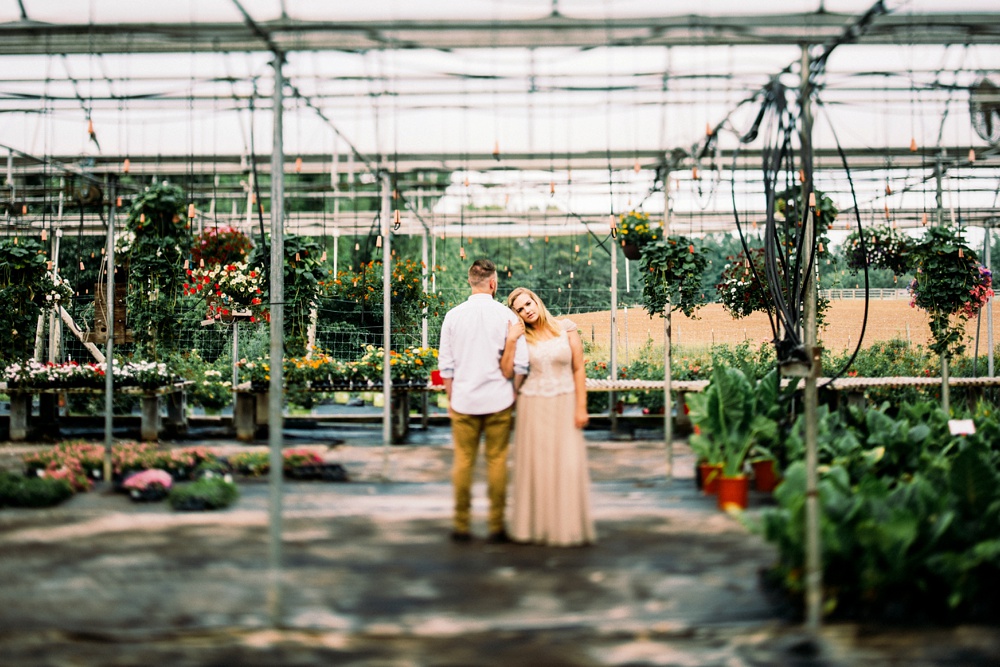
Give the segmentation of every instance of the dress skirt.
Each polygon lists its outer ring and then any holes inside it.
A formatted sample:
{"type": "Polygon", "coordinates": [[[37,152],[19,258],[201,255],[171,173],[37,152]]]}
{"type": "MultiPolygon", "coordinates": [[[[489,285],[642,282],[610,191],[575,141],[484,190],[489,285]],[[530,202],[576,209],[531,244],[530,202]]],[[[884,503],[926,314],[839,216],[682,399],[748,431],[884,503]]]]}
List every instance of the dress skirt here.
{"type": "Polygon", "coordinates": [[[596,536],[590,503],[590,483],[586,446],[582,431],[574,426],[575,396],[572,392],[553,396],[536,396],[522,395],[518,396],[515,423],[512,513],[508,532],[513,540],[555,546],[575,546],[596,542],[596,536]]]}

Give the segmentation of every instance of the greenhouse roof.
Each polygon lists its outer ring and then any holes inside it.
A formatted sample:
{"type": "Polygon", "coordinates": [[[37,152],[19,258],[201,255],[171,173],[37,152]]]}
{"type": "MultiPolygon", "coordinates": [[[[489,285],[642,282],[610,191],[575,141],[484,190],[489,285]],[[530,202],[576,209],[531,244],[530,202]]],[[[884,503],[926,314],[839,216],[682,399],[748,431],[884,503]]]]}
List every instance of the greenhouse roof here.
{"type": "Polygon", "coordinates": [[[890,206],[910,226],[935,202],[938,168],[959,215],[980,224],[994,216],[998,176],[997,126],[976,129],[975,102],[996,110],[995,90],[981,87],[985,78],[1000,84],[1000,9],[989,0],[918,0],[877,3],[866,0],[789,0],[777,2],[706,0],[692,14],[690,3],[632,0],[377,0],[356,4],[298,0],[207,0],[164,3],[122,3],[109,0],[0,0],[0,146],[7,148],[9,186],[33,173],[58,171],[101,179],[130,159],[133,176],[182,178],[194,174],[245,173],[252,154],[263,173],[271,150],[274,51],[284,59],[284,151],[289,169],[332,175],[323,197],[348,196],[334,187],[336,176],[386,170],[406,175],[407,198],[429,187],[418,174],[437,171],[450,173],[450,185],[434,205],[441,216],[456,215],[470,206],[502,210],[507,218],[565,219],[576,212],[591,222],[641,204],[662,211],[662,195],[650,196],[670,167],[673,207],[694,232],[731,227],[733,201],[751,217],[759,211],[761,144],[741,141],[760,109],[760,92],[776,80],[795,91],[803,45],[826,65],[816,76],[816,183],[847,208],[850,188],[839,151],[846,155],[861,206],[868,214],[890,206]]]}

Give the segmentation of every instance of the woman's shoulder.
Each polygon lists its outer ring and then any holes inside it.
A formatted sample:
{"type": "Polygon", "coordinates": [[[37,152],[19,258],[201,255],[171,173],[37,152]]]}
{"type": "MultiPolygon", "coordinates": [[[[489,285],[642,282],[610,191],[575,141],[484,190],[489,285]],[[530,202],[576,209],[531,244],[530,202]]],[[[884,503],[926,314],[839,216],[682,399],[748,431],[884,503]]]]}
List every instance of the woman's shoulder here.
{"type": "Polygon", "coordinates": [[[557,320],[557,323],[560,329],[564,331],[574,331],[578,329],[577,324],[571,320],[567,318],[557,320]]]}

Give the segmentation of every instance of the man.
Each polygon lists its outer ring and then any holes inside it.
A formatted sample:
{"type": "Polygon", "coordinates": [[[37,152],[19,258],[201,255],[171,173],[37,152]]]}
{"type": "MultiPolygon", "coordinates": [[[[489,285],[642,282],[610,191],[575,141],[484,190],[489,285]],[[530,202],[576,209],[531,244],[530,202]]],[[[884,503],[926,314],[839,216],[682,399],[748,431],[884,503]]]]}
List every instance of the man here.
{"type": "Polygon", "coordinates": [[[465,543],[471,539],[470,520],[472,478],[481,436],[485,436],[489,509],[488,521],[489,541],[495,543],[508,542],[504,521],[507,481],[507,456],[516,389],[527,375],[528,361],[527,346],[523,336],[508,350],[503,369],[500,362],[505,352],[508,326],[519,324],[517,316],[507,307],[494,300],[498,285],[495,264],[487,259],[478,259],[469,269],[468,280],[472,293],[468,300],[447,312],[441,329],[438,365],[448,396],[454,448],[452,476],[455,506],[452,540],[465,543]]]}

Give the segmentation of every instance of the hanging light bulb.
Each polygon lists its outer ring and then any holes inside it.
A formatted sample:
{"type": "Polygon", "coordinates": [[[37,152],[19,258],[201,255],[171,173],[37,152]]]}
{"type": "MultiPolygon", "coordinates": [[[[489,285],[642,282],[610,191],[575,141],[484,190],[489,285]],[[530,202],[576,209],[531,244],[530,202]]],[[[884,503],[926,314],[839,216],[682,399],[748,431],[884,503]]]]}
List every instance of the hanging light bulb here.
{"type": "Polygon", "coordinates": [[[92,119],[88,117],[87,121],[88,121],[87,129],[88,133],[89,136],[93,137],[95,134],[94,125],[92,119]]]}
{"type": "MultiPolygon", "coordinates": [[[[90,254],[90,258],[94,258],[95,257],[95,253],[92,251],[90,254]]],[[[15,238],[15,242],[16,244],[16,240],[15,238]]]]}
{"type": "Polygon", "coordinates": [[[464,261],[466,258],[466,254],[464,246],[463,246],[461,247],[460,248],[460,258],[464,261]]]}
{"type": "Polygon", "coordinates": [[[971,164],[975,162],[977,157],[974,148],[970,148],[968,156],[968,160],[971,164]]]}
{"type": "Polygon", "coordinates": [[[23,204],[22,203],[22,207],[21,211],[22,215],[26,215],[28,211],[27,203],[23,204]]]}
{"type": "Polygon", "coordinates": [[[587,264],[589,266],[593,265],[592,264],[592,260],[588,259],[587,264]]]}
{"type": "Polygon", "coordinates": [[[303,164],[303,161],[301,157],[297,157],[295,161],[294,166],[295,173],[301,173],[303,164]]]}
{"type": "Polygon", "coordinates": [[[695,253],[695,249],[693,244],[689,245],[689,252],[690,254],[694,254],[695,253]]]}
{"type": "Polygon", "coordinates": [[[824,245],[821,241],[818,245],[818,252],[822,253],[823,251],[824,253],[824,245]]]}
{"type": "Polygon", "coordinates": [[[890,220],[890,212],[888,204],[886,203],[884,207],[884,212],[886,220],[890,220]]]}
{"type": "Polygon", "coordinates": [[[41,241],[43,241],[43,242],[47,240],[47,230],[43,229],[41,231],[41,241]]]}
{"type": "Polygon", "coordinates": [[[500,152],[499,141],[495,139],[495,142],[492,154],[494,159],[498,161],[500,160],[500,152]]]}
{"type": "Polygon", "coordinates": [[[964,253],[963,248],[959,247],[958,252],[958,256],[959,258],[963,258],[964,257],[964,253]]]}
{"type": "Polygon", "coordinates": [[[551,182],[550,180],[550,194],[555,194],[555,183],[553,179],[551,182]]]}
{"type": "Polygon", "coordinates": [[[82,259],[79,264],[79,269],[80,271],[84,271],[85,269],[82,259]]]}
{"type": "Polygon", "coordinates": [[[144,224],[146,221],[146,217],[144,213],[141,213],[140,216],[139,220],[140,224],[144,224]]]}
{"type": "Polygon", "coordinates": [[[888,195],[892,195],[892,190],[891,186],[887,181],[885,189],[885,193],[888,197],[888,195]]]}
{"type": "Polygon", "coordinates": [[[697,166],[692,167],[692,178],[695,180],[700,180],[699,171],[697,166]]]}
{"type": "Polygon", "coordinates": [[[360,249],[360,244],[356,242],[355,247],[355,251],[359,251],[360,249]]]}
{"type": "Polygon", "coordinates": [[[799,178],[800,182],[804,183],[806,179],[805,172],[802,168],[799,171],[799,178]]]}
{"type": "Polygon", "coordinates": [[[467,175],[464,180],[464,185],[467,189],[471,183],[467,175]]]}
{"type": "Polygon", "coordinates": [[[817,204],[816,195],[817,194],[813,191],[814,192],[810,192],[809,198],[809,202],[808,206],[811,208],[815,209],[817,204]]]}
{"type": "Polygon", "coordinates": [[[121,196],[118,196],[116,199],[116,206],[120,208],[122,206],[123,200],[121,196]]]}
{"type": "Polygon", "coordinates": [[[558,275],[562,275],[562,271],[560,268],[557,272],[558,275]]]}
{"type": "Polygon", "coordinates": [[[639,162],[638,158],[636,158],[633,169],[636,174],[640,173],[641,169],[641,166],[639,162]]]}
{"type": "Polygon", "coordinates": [[[187,259],[185,259],[183,264],[183,268],[186,270],[190,269],[189,268],[189,260],[187,259]]]}
{"type": "Polygon", "coordinates": [[[570,279],[573,279],[574,277],[574,273],[572,270],[570,273],[570,279]]]}
{"type": "Polygon", "coordinates": [[[204,258],[200,258],[199,261],[199,268],[204,268],[205,264],[204,258]]]}
{"type": "Polygon", "coordinates": [[[378,235],[376,238],[376,247],[381,249],[382,245],[382,235],[378,235]]]}
{"type": "Polygon", "coordinates": [[[533,270],[533,264],[529,263],[529,271],[532,270],[533,270]]]}
{"type": "Polygon", "coordinates": [[[712,136],[713,132],[713,131],[710,124],[706,122],[706,136],[712,136]]]}
{"type": "Polygon", "coordinates": [[[251,192],[251,204],[256,204],[257,202],[257,197],[256,193],[251,192]]]}
{"type": "Polygon", "coordinates": [[[616,223],[616,219],[613,213],[609,216],[609,226],[612,232],[618,231],[617,230],[616,223]]]}
{"type": "Polygon", "coordinates": [[[324,250],[321,255],[320,261],[322,262],[326,262],[327,260],[327,252],[328,251],[324,250]]]}
{"type": "Polygon", "coordinates": [[[393,223],[395,227],[399,227],[400,223],[400,212],[398,209],[394,211],[394,223],[393,223]]]}
{"type": "Polygon", "coordinates": [[[922,215],[922,220],[921,222],[922,226],[926,226],[928,223],[928,216],[926,212],[925,211],[922,215]]]}
{"type": "Polygon", "coordinates": [[[122,165],[122,169],[123,173],[128,174],[130,171],[130,160],[129,158],[125,158],[122,165]]]}
{"type": "Polygon", "coordinates": [[[549,243],[549,236],[545,234],[544,241],[546,244],[549,243]]]}
{"type": "Polygon", "coordinates": [[[559,287],[558,290],[559,293],[562,293],[562,287],[559,287]]]}
{"type": "Polygon", "coordinates": [[[918,150],[918,146],[915,137],[913,137],[912,139],[911,137],[910,147],[910,151],[913,152],[917,152],[918,150]]]}
{"type": "Polygon", "coordinates": [[[190,203],[188,207],[187,213],[187,217],[191,219],[195,218],[196,211],[194,203],[190,203]]]}
{"type": "Polygon", "coordinates": [[[579,253],[580,251],[580,247],[577,243],[574,247],[574,251],[575,253],[579,253]]]}
{"type": "Polygon", "coordinates": [[[301,261],[300,254],[301,253],[296,252],[295,257],[295,261],[297,262],[301,261]]]}
{"type": "Polygon", "coordinates": [[[758,224],[757,220],[753,220],[751,224],[751,225],[753,229],[757,229],[758,228],[758,224]]]}

